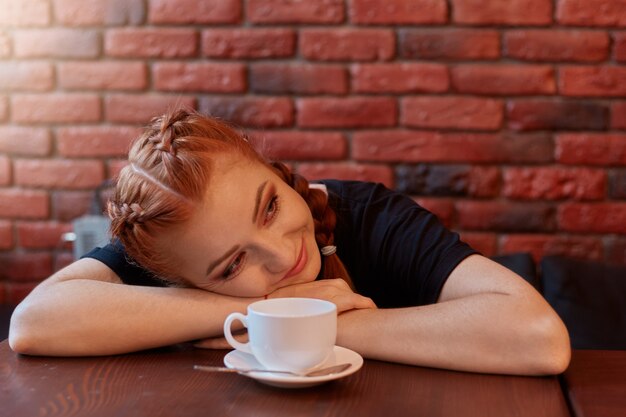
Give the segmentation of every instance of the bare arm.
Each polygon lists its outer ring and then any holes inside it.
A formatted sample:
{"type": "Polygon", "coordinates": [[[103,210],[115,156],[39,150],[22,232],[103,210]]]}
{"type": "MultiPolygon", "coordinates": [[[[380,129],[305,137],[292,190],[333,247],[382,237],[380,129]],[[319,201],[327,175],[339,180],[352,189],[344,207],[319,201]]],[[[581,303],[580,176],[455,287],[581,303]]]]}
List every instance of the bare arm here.
{"type": "Polygon", "coordinates": [[[15,351],[26,354],[63,356],[116,354],[222,334],[222,324],[227,314],[234,311],[245,311],[247,305],[257,299],[220,296],[203,290],[183,288],[159,288],[125,285],[114,272],[102,263],[93,259],[81,259],[55,274],[35,288],[16,309],[11,320],[9,343],[15,351]]]}
{"type": "Polygon", "coordinates": [[[449,277],[436,304],[410,308],[348,311],[340,316],[338,334],[338,344],[351,348],[370,358],[412,364],[468,371],[533,375],[561,373],[568,366],[570,355],[569,338],[565,327],[554,311],[532,287],[511,271],[479,255],[473,255],[461,262],[449,277]]]}
{"type": "MultiPolygon", "coordinates": [[[[222,335],[224,321],[227,315],[235,311],[245,312],[247,305],[261,298],[242,298],[219,295],[205,290],[189,288],[159,288],[125,285],[113,271],[101,262],[93,259],[81,259],[55,274],[35,288],[16,309],[11,320],[9,343],[13,350],[24,354],[62,356],[104,355],[122,353],[222,335]]],[[[302,284],[298,289],[286,288],[279,290],[274,296],[292,297],[305,295],[325,299],[336,303],[338,311],[375,307],[370,299],[354,294],[342,280],[332,280],[302,284]]]]}

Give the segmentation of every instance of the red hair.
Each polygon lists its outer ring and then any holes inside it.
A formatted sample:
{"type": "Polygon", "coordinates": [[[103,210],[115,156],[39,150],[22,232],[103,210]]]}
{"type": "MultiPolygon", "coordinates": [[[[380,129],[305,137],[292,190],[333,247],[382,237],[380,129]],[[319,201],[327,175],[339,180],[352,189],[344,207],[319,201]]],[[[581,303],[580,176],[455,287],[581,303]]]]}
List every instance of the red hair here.
{"type": "MultiPolygon", "coordinates": [[[[268,163],[236,129],[226,123],[192,111],[179,110],[153,119],[142,135],[134,142],[128,156],[129,164],[122,169],[117,181],[114,195],[108,205],[112,235],[121,241],[129,255],[139,264],[167,282],[180,283],[185,281],[172,267],[173,263],[158,245],[158,237],[165,229],[189,220],[196,205],[201,201],[209,185],[215,156],[226,153],[237,153],[242,157],[268,165],[282,179],[304,198],[314,218],[316,242],[321,247],[333,244],[336,216],[328,204],[327,196],[323,191],[309,188],[308,181],[301,176],[293,173],[281,162],[268,163]]],[[[351,285],[350,278],[338,255],[324,257],[322,278],[342,278],[351,285]]]]}

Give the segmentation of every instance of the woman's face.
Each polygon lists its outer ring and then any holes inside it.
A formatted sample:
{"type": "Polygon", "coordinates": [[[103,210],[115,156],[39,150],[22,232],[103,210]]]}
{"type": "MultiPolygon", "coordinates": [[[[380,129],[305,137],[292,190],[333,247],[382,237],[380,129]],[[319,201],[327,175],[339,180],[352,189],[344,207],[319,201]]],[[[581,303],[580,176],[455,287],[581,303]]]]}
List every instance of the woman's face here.
{"type": "Polygon", "coordinates": [[[167,234],[165,243],[176,262],[177,269],[182,277],[195,286],[217,293],[236,296],[262,296],[282,287],[315,280],[320,269],[321,261],[314,235],[314,226],[311,213],[302,197],[271,170],[260,163],[246,160],[222,157],[216,160],[208,192],[189,222],[167,234]]]}

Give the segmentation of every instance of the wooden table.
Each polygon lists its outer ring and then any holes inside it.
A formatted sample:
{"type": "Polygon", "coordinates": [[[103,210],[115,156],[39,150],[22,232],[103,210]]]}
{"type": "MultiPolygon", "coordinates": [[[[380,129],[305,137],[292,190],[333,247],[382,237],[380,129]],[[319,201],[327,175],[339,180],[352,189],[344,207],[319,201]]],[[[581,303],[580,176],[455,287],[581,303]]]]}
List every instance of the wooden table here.
{"type": "Polygon", "coordinates": [[[221,364],[226,351],[202,350],[183,345],[119,356],[76,358],[29,357],[14,354],[5,340],[0,345],[0,414],[13,417],[32,416],[238,416],[391,416],[520,416],[569,416],[569,411],[557,377],[521,377],[475,374],[409,366],[366,360],[362,369],[353,375],[315,387],[302,389],[283,389],[270,387],[236,374],[212,374],[191,370],[194,364],[221,364]]]}
{"type": "Polygon", "coordinates": [[[626,351],[577,350],[573,352],[572,361],[568,369],[562,377],[571,408],[576,416],[585,417],[621,417],[626,416],[626,351]]]}

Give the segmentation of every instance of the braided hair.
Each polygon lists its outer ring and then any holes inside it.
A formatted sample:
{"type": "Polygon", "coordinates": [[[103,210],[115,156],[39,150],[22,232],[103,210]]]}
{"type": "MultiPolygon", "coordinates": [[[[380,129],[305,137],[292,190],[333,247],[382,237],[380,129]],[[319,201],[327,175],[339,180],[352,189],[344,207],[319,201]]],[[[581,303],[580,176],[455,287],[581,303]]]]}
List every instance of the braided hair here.
{"type": "MultiPolygon", "coordinates": [[[[335,213],[328,204],[327,196],[323,191],[310,188],[306,179],[294,173],[285,165],[277,162],[269,163],[255,150],[240,132],[226,123],[195,112],[182,109],[153,119],[144,132],[133,144],[129,152],[128,165],[122,169],[117,181],[114,195],[108,204],[112,235],[121,241],[129,255],[140,265],[171,284],[189,284],[172,268],[173,262],[168,256],[167,248],[159,247],[157,236],[168,228],[190,219],[195,206],[201,201],[210,182],[214,158],[220,154],[238,152],[241,156],[266,165],[303,197],[311,211],[315,227],[315,238],[319,248],[334,244],[335,213]]],[[[342,278],[352,285],[350,277],[336,253],[324,257],[321,278],[342,278]]]]}

